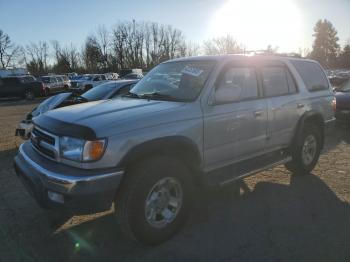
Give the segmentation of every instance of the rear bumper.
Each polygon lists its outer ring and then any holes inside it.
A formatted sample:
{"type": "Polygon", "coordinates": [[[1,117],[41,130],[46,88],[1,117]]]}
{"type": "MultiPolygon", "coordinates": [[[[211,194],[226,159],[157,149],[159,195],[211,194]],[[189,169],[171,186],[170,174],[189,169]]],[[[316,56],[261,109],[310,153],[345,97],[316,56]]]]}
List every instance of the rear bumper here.
{"type": "Polygon", "coordinates": [[[14,160],[14,164],[17,175],[21,180],[31,195],[36,199],[40,206],[45,207],[64,206],[75,209],[89,210],[104,209],[110,207],[121,180],[124,173],[122,170],[111,169],[97,170],[85,170],[64,165],[47,159],[39,154],[34,150],[29,142],[26,142],[20,146],[19,151],[14,160]]]}

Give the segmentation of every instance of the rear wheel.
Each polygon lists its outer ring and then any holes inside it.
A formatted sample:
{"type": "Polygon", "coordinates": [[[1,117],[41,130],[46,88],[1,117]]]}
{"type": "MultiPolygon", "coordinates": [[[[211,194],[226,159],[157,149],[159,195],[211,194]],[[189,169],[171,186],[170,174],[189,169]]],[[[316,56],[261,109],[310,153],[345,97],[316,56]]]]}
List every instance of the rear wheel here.
{"type": "Polygon", "coordinates": [[[116,200],[116,209],[119,221],[123,232],[130,238],[152,245],[160,243],[166,240],[176,233],[184,223],[188,215],[191,203],[191,186],[189,170],[178,160],[167,157],[153,157],[144,161],[129,171],[116,200]]]}
{"type": "Polygon", "coordinates": [[[24,98],[27,100],[33,100],[35,97],[34,92],[31,90],[26,90],[24,94],[24,98]]]}
{"type": "Polygon", "coordinates": [[[44,96],[46,97],[50,95],[50,93],[49,88],[45,88],[44,91],[44,96]]]}
{"type": "Polygon", "coordinates": [[[286,168],[292,172],[292,173],[302,175],[310,173],[316,165],[319,158],[320,153],[321,149],[321,143],[322,139],[321,135],[320,128],[312,124],[305,124],[304,128],[300,133],[296,140],[293,144],[291,150],[292,157],[292,161],[286,164],[286,168]]]}

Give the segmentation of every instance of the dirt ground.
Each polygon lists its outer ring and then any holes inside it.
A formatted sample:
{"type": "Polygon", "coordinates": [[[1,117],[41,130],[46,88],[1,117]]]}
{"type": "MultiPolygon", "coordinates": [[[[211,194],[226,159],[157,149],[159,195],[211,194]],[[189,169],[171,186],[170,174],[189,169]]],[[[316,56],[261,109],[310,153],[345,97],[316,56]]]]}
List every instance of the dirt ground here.
{"type": "Polygon", "coordinates": [[[12,163],[16,149],[22,141],[14,138],[14,130],[20,120],[38,102],[8,101],[0,101],[0,261],[162,261],[322,261],[339,261],[350,262],[350,128],[339,126],[328,140],[326,148],[316,168],[312,174],[302,177],[293,176],[281,166],[221,189],[198,189],[191,218],[183,230],[172,239],[159,246],[147,247],[130,241],[124,238],[116,223],[116,219],[111,212],[82,216],[74,216],[68,213],[41,210],[27,193],[15,174],[12,163]]]}

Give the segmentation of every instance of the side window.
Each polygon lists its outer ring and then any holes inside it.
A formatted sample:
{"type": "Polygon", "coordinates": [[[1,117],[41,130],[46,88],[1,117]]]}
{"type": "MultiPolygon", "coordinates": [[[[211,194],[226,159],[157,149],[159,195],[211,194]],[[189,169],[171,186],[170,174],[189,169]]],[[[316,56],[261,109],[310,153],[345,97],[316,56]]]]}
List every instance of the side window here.
{"type": "Polygon", "coordinates": [[[215,92],[216,102],[218,103],[237,102],[237,101],[253,99],[258,98],[258,87],[256,73],[254,68],[246,67],[230,67],[222,74],[219,80],[218,85],[215,92]]]}
{"type": "Polygon", "coordinates": [[[101,75],[101,80],[106,80],[106,79],[105,75],[101,75]]]}
{"type": "Polygon", "coordinates": [[[289,94],[298,92],[295,83],[287,69],[281,66],[266,66],[261,69],[262,81],[264,93],[265,97],[269,97],[278,96],[289,94]]]}
{"type": "Polygon", "coordinates": [[[320,91],[329,89],[329,85],[326,77],[325,74],[322,69],[317,63],[307,61],[303,61],[293,60],[295,61],[291,61],[294,66],[303,80],[304,83],[307,89],[312,92],[315,91],[320,91]]]}

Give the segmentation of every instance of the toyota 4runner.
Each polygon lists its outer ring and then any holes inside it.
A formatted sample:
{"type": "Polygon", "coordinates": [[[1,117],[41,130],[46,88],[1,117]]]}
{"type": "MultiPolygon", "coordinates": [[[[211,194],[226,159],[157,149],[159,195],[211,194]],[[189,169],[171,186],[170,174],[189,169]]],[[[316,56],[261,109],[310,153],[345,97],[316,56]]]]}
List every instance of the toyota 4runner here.
{"type": "Polygon", "coordinates": [[[228,55],[177,59],[160,64],[150,72],[126,94],[118,99],[92,102],[52,110],[33,119],[34,127],[30,140],[22,144],[15,159],[15,171],[28,190],[42,207],[64,206],[68,208],[86,207],[93,213],[93,207],[108,208],[114,203],[117,217],[123,231],[132,238],[148,244],[155,244],[167,239],[180,229],[190,212],[192,186],[223,185],[283,163],[294,174],[303,175],[312,171],[317,162],[324,143],[325,134],[334,124],[335,100],[325,73],[318,63],[310,60],[273,56],[242,56],[228,55]]]}

